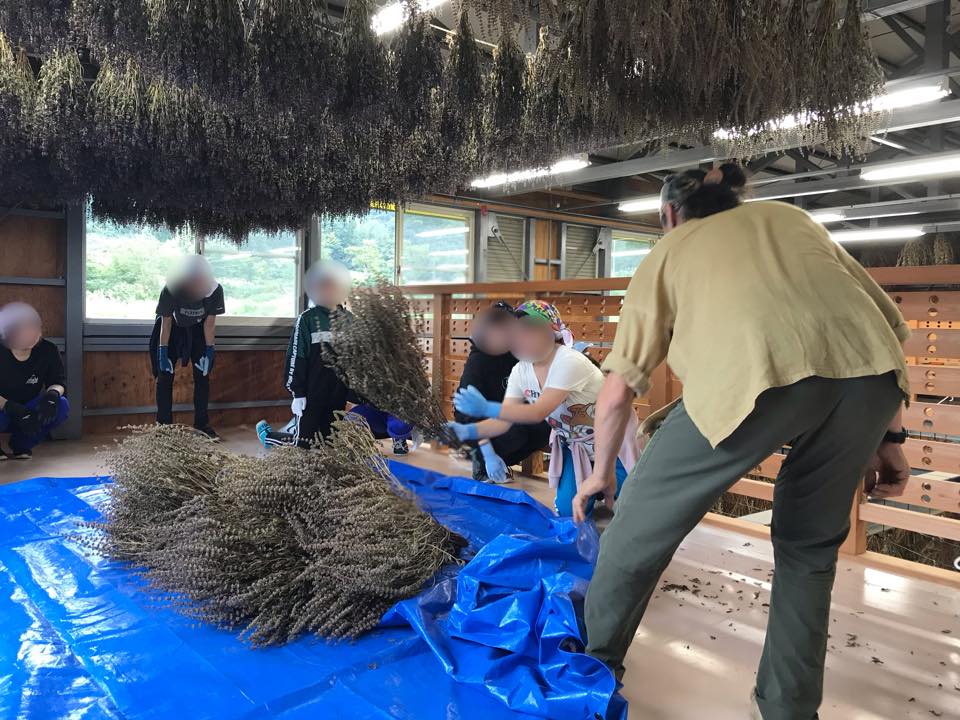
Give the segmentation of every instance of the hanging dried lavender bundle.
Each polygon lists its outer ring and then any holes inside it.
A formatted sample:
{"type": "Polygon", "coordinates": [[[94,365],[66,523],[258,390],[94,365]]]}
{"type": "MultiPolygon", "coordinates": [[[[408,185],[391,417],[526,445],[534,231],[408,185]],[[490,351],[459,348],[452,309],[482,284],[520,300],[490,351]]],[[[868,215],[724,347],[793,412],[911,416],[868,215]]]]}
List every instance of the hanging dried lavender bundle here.
{"type": "Polygon", "coordinates": [[[903,248],[897,261],[897,266],[925,266],[934,264],[934,242],[932,238],[924,236],[907,241],[903,248]]]}
{"type": "Polygon", "coordinates": [[[526,106],[526,89],[527,63],[524,55],[510,34],[505,34],[496,48],[488,86],[489,99],[484,105],[484,145],[487,149],[485,164],[496,170],[507,171],[520,165],[522,154],[523,130],[523,117],[526,106]]]}
{"type": "Polygon", "coordinates": [[[87,525],[95,532],[79,538],[83,544],[129,565],[143,576],[164,603],[189,616],[235,632],[258,646],[289,642],[308,632],[329,638],[354,637],[374,627],[393,603],[418,593],[443,565],[455,561],[465,542],[423,512],[390,475],[366,425],[342,420],[335,422],[333,437],[310,452],[285,447],[261,458],[233,455],[188,428],[156,426],[136,429],[107,455],[114,480],[103,521],[87,525]]]}
{"type": "Polygon", "coordinates": [[[55,51],[64,49],[69,44],[68,15],[72,0],[3,0],[0,4],[0,29],[14,46],[20,46],[32,53],[46,56],[55,51]]]}
{"type": "Polygon", "coordinates": [[[933,264],[940,265],[953,265],[956,261],[953,245],[947,237],[943,234],[939,234],[934,238],[933,249],[933,264]]]}
{"type": "Polygon", "coordinates": [[[446,437],[445,426],[446,420],[430,386],[426,371],[426,360],[415,333],[424,321],[412,309],[409,298],[400,289],[381,278],[372,286],[356,288],[350,299],[351,314],[335,313],[332,324],[332,340],[329,346],[325,346],[324,361],[331,365],[347,385],[382,410],[418,427],[434,437],[446,437]]]}
{"type": "Polygon", "coordinates": [[[148,27],[146,2],[142,0],[73,0],[70,9],[69,21],[73,39],[82,47],[89,49],[94,60],[98,61],[108,58],[136,56],[139,64],[152,70],[147,44],[148,27]]]}
{"type": "Polygon", "coordinates": [[[456,31],[451,40],[449,53],[443,75],[441,106],[440,133],[441,137],[440,154],[444,162],[460,167],[465,177],[476,175],[480,169],[482,127],[477,109],[483,106],[484,86],[481,55],[477,47],[466,9],[462,9],[459,15],[456,31]]]}

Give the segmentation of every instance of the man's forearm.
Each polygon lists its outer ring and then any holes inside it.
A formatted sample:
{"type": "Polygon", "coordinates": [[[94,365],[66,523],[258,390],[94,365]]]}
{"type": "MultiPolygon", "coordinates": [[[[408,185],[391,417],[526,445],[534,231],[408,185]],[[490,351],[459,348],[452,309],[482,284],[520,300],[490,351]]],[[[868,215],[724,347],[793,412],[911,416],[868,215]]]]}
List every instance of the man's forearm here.
{"type": "Polygon", "coordinates": [[[204,323],[204,332],[206,344],[209,346],[215,345],[216,323],[215,316],[209,316],[204,323]]]}
{"type": "Polygon", "coordinates": [[[891,422],[889,428],[890,431],[899,433],[903,428],[903,408],[902,403],[901,405],[891,422]]]}
{"type": "Polygon", "coordinates": [[[594,442],[595,459],[594,466],[594,474],[609,477],[614,475],[617,458],[622,445],[632,406],[634,392],[621,377],[615,373],[609,373],[600,392],[596,406],[594,424],[595,437],[594,442]]]}
{"type": "Polygon", "coordinates": [[[168,346],[172,328],[172,317],[162,317],[161,322],[161,326],[159,340],[159,345],[164,346],[168,346]]]}

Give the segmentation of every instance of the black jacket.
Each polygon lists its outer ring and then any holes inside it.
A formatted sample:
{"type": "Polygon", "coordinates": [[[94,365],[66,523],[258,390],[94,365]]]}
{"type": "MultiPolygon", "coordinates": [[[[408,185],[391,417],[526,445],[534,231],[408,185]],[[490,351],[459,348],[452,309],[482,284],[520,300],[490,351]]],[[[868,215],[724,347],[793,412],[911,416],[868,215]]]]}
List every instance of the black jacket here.
{"type": "MultiPolygon", "coordinates": [[[[489,355],[473,347],[466,362],[460,381],[459,387],[464,388],[471,385],[479,389],[487,400],[498,402],[502,402],[504,397],[510,373],[518,361],[511,353],[497,356],[489,355]]],[[[458,422],[465,423],[478,422],[482,418],[472,418],[455,410],[455,417],[458,422]]]]}

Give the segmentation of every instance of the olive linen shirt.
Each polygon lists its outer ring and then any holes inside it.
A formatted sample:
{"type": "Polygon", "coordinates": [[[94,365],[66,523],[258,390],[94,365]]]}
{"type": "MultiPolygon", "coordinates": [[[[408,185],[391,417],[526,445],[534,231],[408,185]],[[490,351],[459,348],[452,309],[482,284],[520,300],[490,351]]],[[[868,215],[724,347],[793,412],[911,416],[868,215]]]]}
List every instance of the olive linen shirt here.
{"type": "Polygon", "coordinates": [[[786,203],[765,201],[751,203],[701,219],[689,220],[665,235],[639,266],[627,289],[613,348],[603,364],[604,371],[618,373],[638,395],[648,391],[650,374],[665,359],[683,384],[684,405],[693,422],[714,448],[730,435],[753,410],[756,398],[767,389],[789,385],[811,376],[839,379],[895,372],[907,400],[910,392],[902,344],[911,333],[895,303],[845,250],[833,241],[825,228],[804,211],[786,203]]]}

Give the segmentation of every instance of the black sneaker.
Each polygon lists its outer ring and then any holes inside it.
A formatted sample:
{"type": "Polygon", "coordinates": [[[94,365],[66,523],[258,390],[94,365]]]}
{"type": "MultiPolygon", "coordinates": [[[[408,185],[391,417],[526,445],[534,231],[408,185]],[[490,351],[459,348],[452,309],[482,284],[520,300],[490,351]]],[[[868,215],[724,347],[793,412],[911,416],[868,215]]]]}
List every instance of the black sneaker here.
{"type": "Polygon", "coordinates": [[[209,425],[201,428],[195,428],[200,432],[207,436],[211,441],[216,442],[220,442],[220,437],[213,428],[209,425]]]}
{"type": "Polygon", "coordinates": [[[409,452],[407,441],[403,439],[395,438],[393,441],[393,454],[401,456],[407,455],[409,452]]]}
{"type": "Polygon", "coordinates": [[[27,460],[32,459],[32,450],[19,450],[11,448],[10,458],[16,460],[27,460]]]}

